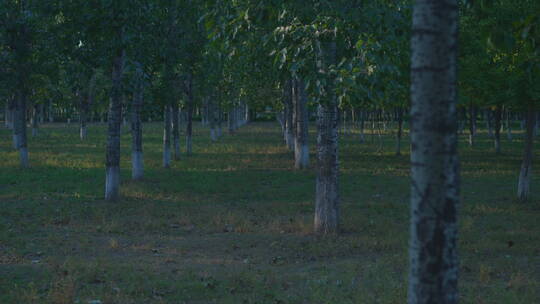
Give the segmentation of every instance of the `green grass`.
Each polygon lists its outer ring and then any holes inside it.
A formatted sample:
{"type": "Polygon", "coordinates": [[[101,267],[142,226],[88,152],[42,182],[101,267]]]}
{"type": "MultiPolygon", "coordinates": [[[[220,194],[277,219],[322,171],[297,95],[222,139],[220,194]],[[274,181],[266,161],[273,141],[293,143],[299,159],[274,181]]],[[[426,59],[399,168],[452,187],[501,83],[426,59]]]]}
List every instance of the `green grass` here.
{"type": "MultiPolygon", "coordinates": [[[[122,199],[115,203],[103,202],[105,126],[90,125],[88,139],[80,142],[76,125],[44,125],[38,138],[29,138],[31,169],[18,169],[18,155],[11,149],[10,131],[0,128],[0,303],[87,303],[92,300],[110,303],[405,303],[407,282],[408,204],[409,190],[408,141],[404,143],[404,156],[393,155],[394,141],[389,134],[383,136],[381,148],[377,138],[360,144],[357,135],[343,135],[340,140],[340,152],[343,235],[321,238],[311,234],[314,205],[314,170],[294,171],[292,154],[284,148],[277,123],[256,123],[243,127],[235,136],[225,135],[219,143],[211,144],[207,130],[198,125],[195,129],[194,155],[173,163],[170,169],[161,168],[161,124],[144,125],[145,180],[138,182],[130,181],[130,135],[122,137],[122,199]]],[[[462,173],[462,205],[460,209],[460,283],[461,303],[540,303],[540,174],[536,175],[532,184],[533,198],[529,203],[517,203],[515,196],[523,144],[517,131],[512,143],[502,140],[503,155],[495,155],[486,133],[479,134],[474,148],[467,147],[465,135],[460,138],[462,173]]],[[[314,136],[312,132],[311,156],[314,161],[314,136]]]]}

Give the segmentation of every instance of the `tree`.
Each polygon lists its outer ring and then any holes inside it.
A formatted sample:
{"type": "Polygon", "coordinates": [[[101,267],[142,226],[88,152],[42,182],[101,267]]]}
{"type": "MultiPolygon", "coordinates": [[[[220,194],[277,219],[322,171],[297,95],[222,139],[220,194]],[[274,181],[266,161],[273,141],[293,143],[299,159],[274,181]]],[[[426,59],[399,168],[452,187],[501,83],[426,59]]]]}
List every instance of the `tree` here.
{"type": "Polygon", "coordinates": [[[411,138],[412,142],[411,161],[411,214],[410,267],[408,300],[409,304],[424,303],[457,303],[458,258],[456,245],[457,235],[457,207],[459,200],[459,168],[457,152],[457,121],[456,106],[458,6],[456,0],[428,0],[415,2],[413,13],[411,68],[411,138]]]}

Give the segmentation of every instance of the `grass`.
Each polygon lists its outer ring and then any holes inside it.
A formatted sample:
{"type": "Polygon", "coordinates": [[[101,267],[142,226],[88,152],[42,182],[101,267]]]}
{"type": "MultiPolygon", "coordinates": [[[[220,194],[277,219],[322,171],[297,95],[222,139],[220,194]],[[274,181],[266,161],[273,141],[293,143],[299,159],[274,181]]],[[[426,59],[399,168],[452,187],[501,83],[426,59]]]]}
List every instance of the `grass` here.
{"type": "MultiPolygon", "coordinates": [[[[144,125],[145,180],[138,182],[130,181],[130,134],[122,136],[122,199],[115,203],[103,202],[105,126],[90,125],[88,139],[80,142],[76,125],[52,124],[42,126],[39,137],[29,139],[31,169],[19,170],[17,153],[12,150],[9,130],[0,130],[0,303],[405,303],[407,282],[408,202],[409,190],[407,142],[402,156],[393,155],[394,141],[389,134],[383,136],[381,150],[377,138],[359,144],[357,135],[343,135],[340,140],[341,189],[343,234],[337,237],[317,237],[311,234],[314,205],[314,170],[294,171],[292,154],[284,148],[277,123],[254,123],[244,127],[234,136],[225,135],[219,143],[211,144],[207,130],[198,125],[195,129],[194,155],[173,163],[170,169],[161,168],[161,124],[144,125]]],[[[459,245],[461,258],[460,283],[461,303],[540,303],[540,180],[537,173],[532,183],[533,199],[525,204],[514,200],[523,144],[517,131],[512,142],[502,141],[503,155],[495,155],[486,133],[479,134],[474,148],[467,147],[465,135],[460,138],[462,170],[462,198],[459,245]]],[[[314,161],[314,136],[312,132],[311,147],[314,161]]]]}

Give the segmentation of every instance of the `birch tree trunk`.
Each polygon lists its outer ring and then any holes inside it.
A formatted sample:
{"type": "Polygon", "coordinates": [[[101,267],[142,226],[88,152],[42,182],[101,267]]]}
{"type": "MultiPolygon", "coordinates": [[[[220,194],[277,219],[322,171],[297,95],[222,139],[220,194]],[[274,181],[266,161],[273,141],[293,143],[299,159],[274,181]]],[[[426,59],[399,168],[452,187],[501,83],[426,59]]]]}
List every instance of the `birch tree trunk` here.
{"type": "MultiPolygon", "coordinates": [[[[15,96],[13,107],[13,140],[14,146],[19,152],[20,165],[23,169],[29,167],[27,143],[26,106],[28,91],[30,67],[29,64],[30,59],[29,57],[31,45],[31,38],[29,34],[28,26],[25,19],[21,19],[22,22],[16,26],[15,30],[16,39],[13,39],[11,47],[12,47],[17,63],[15,74],[16,75],[15,96]]],[[[19,3],[23,11],[25,7],[24,0],[19,3]]]]}
{"type": "Polygon", "coordinates": [[[109,201],[116,200],[119,196],[120,172],[120,142],[121,134],[122,112],[122,83],[125,52],[121,47],[115,55],[113,62],[112,79],[112,86],[110,103],[108,113],[108,126],[106,156],[106,178],[105,199],[109,201]]]}
{"type": "Polygon", "coordinates": [[[13,112],[13,140],[15,148],[19,151],[20,165],[23,169],[29,167],[28,151],[27,146],[27,137],[26,114],[26,90],[23,83],[23,87],[18,88],[16,95],[15,106],[13,112]]]}
{"type": "Polygon", "coordinates": [[[54,111],[53,104],[51,100],[49,100],[48,103],[48,119],[49,123],[53,123],[54,121],[54,111]]]}
{"type": "Polygon", "coordinates": [[[284,110],[285,118],[285,142],[289,150],[294,151],[294,143],[293,120],[293,106],[292,97],[293,99],[292,92],[292,80],[287,80],[284,85],[283,99],[285,111],[284,110]]]}
{"type": "Polygon", "coordinates": [[[172,113],[171,112],[172,118],[172,135],[173,141],[174,155],[174,159],[176,160],[180,160],[180,134],[179,129],[180,131],[179,118],[179,107],[177,102],[175,101],[172,105],[171,109],[172,113]]]}
{"type": "Polygon", "coordinates": [[[538,112],[536,112],[536,128],[534,128],[534,135],[539,136],[540,136],[540,111],[538,112]]]}
{"type": "Polygon", "coordinates": [[[32,125],[32,137],[36,137],[38,136],[39,122],[40,113],[39,110],[39,106],[38,104],[34,104],[33,106],[32,115],[32,121],[31,119],[32,125]]]}
{"type": "Polygon", "coordinates": [[[222,137],[222,128],[223,116],[223,112],[221,108],[221,104],[219,102],[217,105],[217,112],[218,110],[217,117],[217,137],[220,138],[222,137]]]}
{"type": "Polygon", "coordinates": [[[507,110],[506,113],[506,128],[507,138],[510,142],[511,141],[513,140],[512,135],[511,119],[510,115],[511,117],[510,111],[507,110]]]}
{"type": "Polygon", "coordinates": [[[13,129],[13,101],[11,97],[9,97],[5,105],[5,124],[6,128],[11,129],[13,129]]]}
{"type": "Polygon", "coordinates": [[[164,112],[163,116],[164,118],[163,145],[163,168],[170,168],[171,160],[171,127],[172,123],[171,118],[171,107],[168,103],[164,108],[164,112]]]}
{"type": "Polygon", "coordinates": [[[526,201],[529,199],[530,191],[530,185],[532,178],[532,165],[533,153],[534,131],[535,119],[533,103],[529,101],[528,110],[526,116],[526,122],[525,145],[523,155],[523,159],[520,172],[518,184],[518,190],[517,194],[519,199],[522,201],[526,201]]]}
{"type": "Polygon", "coordinates": [[[192,143],[193,121],[194,102],[193,97],[193,76],[191,72],[188,75],[188,86],[187,90],[188,94],[187,102],[186,133],[186,152],[187,156],[192,156],[192,143]]]}
{"type": "Polygon", "coordinates": [[[475,107],[471,104],[469,107],[469,146],[474,146],[474,138],[476,134],[476,122],[477,114],[476,107],[475,107]]]}
{"type": "Polygon", "coordinates": [[[484,111],[484,114],[486,122],[486,126],[488,133],[488,135],[491,139],[493,136],[493,130],[492,117],[492,113],[490,109],[488,109],[484,111]]]}
{"type": "Polygon", "coordinates": [[[295,155],[295,169],[304,169],[308,168],[309,164],[308,128],[309,122],[307,104],[307,95],[305,91],[305,84],[303,80],[297,79],[296,78],[294,87],[295,89],[294,96],[295,94],[296,124],[295,149],[294,147],[295,155]]]}
{"type": "MultiPolygon", "coordinates": [[[[337,97],[334,91],[334,84],[332,78],[326,86],[324,99],[319,102],[317,116],[317,127],[318,131],[317,142],[317,161],[316,170],[317,174],[316,183],[316,200],[314,224],[314,231],[318,234],[334,234],[339,232],[339,199],[338,177],[339,173],[338,158],[338,112],[337,97]]],[[[320,68],[323,73],[327,75],[329,70],[328,65],[335,64],[336,58],[336,43],[334,41],[325,43],[320,52],[320,68]]]]}
{"type": "Polygon", "coordinates": [[[208,105],[208,115],[210,130],[210,137],[212,142],[217,142],[217,129],[216,131],[217,123],[217,116],[215,104],[213,100],[211,99],[214,97],[209,97],[209,99],[207,103],[208,105]]]}
{"type": "Polygon", "coordinates": [[[251,122],[251,111],[248,104],[245,104],[245,115],[244,120],[245,124],[247,124],[251,122]]]}
{"type": "Polygon", "coordinates": [[[457,283],[458,278],[457,231],[457,208],[459,200],[459,163],[457,153],[457,122],[456,103],[458,9],[457,0],[417,0],[414,5],[411,47],[411,105],[411,138],[412,142],[411,161],[411,212],[410,265],[408,299],[408,304],[431,303],[443,304],[458,303],[457,283]]]}
{"type": "Polygon", "coordinates": [[[76,95],[79,95],[79,104],[80,112],[79,110],[80,135],[80,139],[82,140],[86,139],[87,135],[87,120],[88,112],[89,108],[87,100],[82,92],[78,91],[76,95]]]}
{"type": "Polygon", "coordinates": [[[493,114],[494,122],[494,142],[496,154],[500,154],[501,152],[500,142],[501,124],[502,114],[502,110],[501,106],[497,106],[493,114]]]}
{"type": "Polygon", "coordinates": [[[87,90],[86,94],[82,94],[80,91],[81,96],[80,97],[80,113],[79,117],[80,121],[80,139],[82,140],[86,139],[87,135],[87,124],[89,119],[90,113],[90,106],[92,105],[94,98],[94,93],[95,85],[97,74],[93,73],[92,77],[90,79],[87,90]]]}
{"type": "Polygon", "coordinates": [[[401,155],[401,142],[402,138],[403,122],[403,108],[399,107],[397,109],[397,119],[398,127],[396,139],[396,155],[399,156],[401,155]]]}
{"type": "Polygon", "coordinates": [[[137,81],[138,81],[131,108],[131,122],[132,144],[132,180],[139,180],[143,178],[144,174],[143,148],[142,145],[142,121],[141,114],[142,110],[144,93],[143,88],[143,73],[139,63],[136,68],[137,81]]]}
{"type": "Polygon", "coordinates": [[[228,116],[228,122],[227,120],[228,126],[228,132],[230,135],[234,135],[235,131],[235,116],[236,112],[234,107],[230,109],[227,116],[228,116]]]}
{"type": "Polygon", "coordinates": [[[360,143],[364,143],[365,141],[365,136],[364,132],[365,128],[365,123],[366,117],[367,112],[360,110],[359,115],[359,139],[360,143]]]}

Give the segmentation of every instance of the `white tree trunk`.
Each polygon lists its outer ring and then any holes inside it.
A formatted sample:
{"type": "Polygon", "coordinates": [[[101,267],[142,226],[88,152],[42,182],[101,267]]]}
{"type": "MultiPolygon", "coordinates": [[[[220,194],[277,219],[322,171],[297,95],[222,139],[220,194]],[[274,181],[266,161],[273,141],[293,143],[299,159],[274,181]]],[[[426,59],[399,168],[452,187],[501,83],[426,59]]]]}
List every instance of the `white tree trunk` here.
{"type": "Polygon", "coordinates": [[[171,118],[171,106],[167,104],[164,108],[164,122],[163,145],[163,167],[166,168],[170,168],[171,162],[171,125],[172,127],[171,118]]]}
{"type": "Polygon", "coordinates": [[[285,142],[289,150],[294,151],[294,137],[293,114],[292,91],[292,80],[287,80],[284,85],[283,99],[285,111],[284,110],[285,116],[284,118],[285,122],[285,132],[284,134],[285,138],[285,142]]]}
{"type": "MultiPolygon", "coordinates": [[[[334,234],[339,232],[339,187],[338,178],[339,174],[338,155],[338,113],[337,98],[334,91],[334,79],[329,79],[325,91],[325,98],[319,103],[318,108],[317,128],[318,132],[317,141],[317,162],[316,169],[317,173],[316,184],[316,200],[314,224],[314,231],[318,234],[334,234]]],[[[321,48],[319,58],[321,70],[327,72],[330,65],[335,64],[336,58],[336,43],[332,41],[323,44],[321,48]]]]}
{"type": "Polygon", "coordinates": [[[526,122],[525,145],[523,155],[523,159],[520,172],[518,184],[518,190],[517,194],[519,199],[522,201],[526,201],[529,199],[530,191],[530,187],[532,176],[533,142],[534,144],[534,128],[535,122],[533,102],[529,103],[528,111],[526,117],[526,122]]]}
{"type": "Polygon", "coordinates": [[[305,91],[305,85],[303,80],[297,79],[294,82],[294,105],[296,114],[295,115],[296,136],[294,141],[295,145],[294,151],[295,155],[295,169],[305,169],[309,167],[309,157],[308,134],[308,129],[309,121],[307,105],[307,95],[305,91]]]}
{"type": "Polygon", "coordinates": [[[122,113],[122,82],[124,65],[125,53],[124,49],[119,49],[115,56],[113,65],[112,86],[110,102],[108,114],[108,130],[107,137],[106,160],[106,176],[105,199],[111,201],[118,199],[119,195],[120,173],[120,148],[122,113]]]}
{"type": "Polygon", "coordinates": [[[456,245],[457,233],[457,207],[459,200],[459,164],[457,154],[457,141],[456,84],[458,13],[457,0],[417,0],[414,5],[411,47],[412,51],[411,58],[411,171],[411,225],[408,304],[428,303],[449,304],[457,303],[458,258],[456,245]]]}
{"type": "Polygon", "coordinates": [[[136,71],[137,83],[136,90],[133,97],[131,111],[131,126],[132,144],[131,148],[132,154],[132,180],[139,180],[143,178],[144,174],[144,159],[142,143],[142,122],[141,113],[142,109],[144,92],[143,93],[144,85],[144,77],[141,65],[136,62],[136,71]]]}

